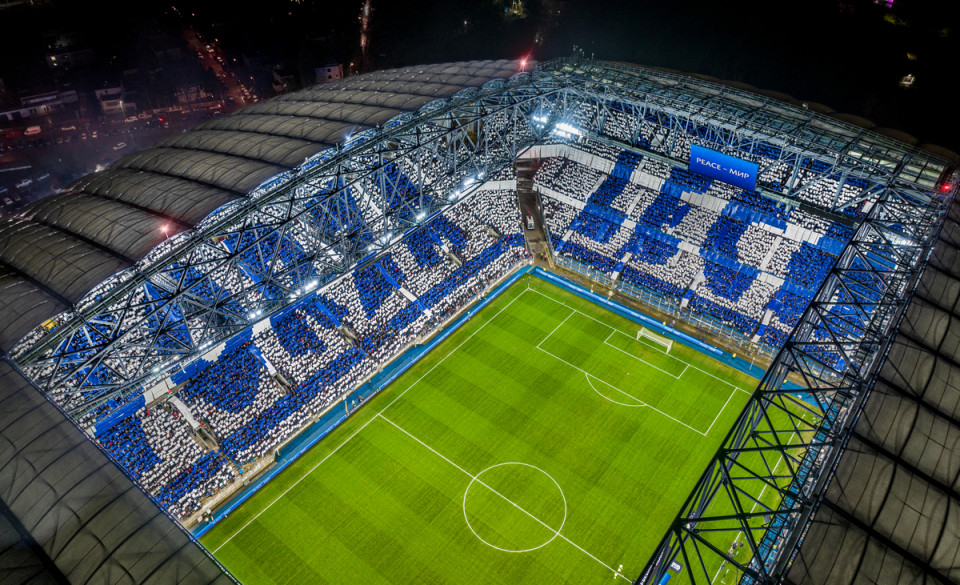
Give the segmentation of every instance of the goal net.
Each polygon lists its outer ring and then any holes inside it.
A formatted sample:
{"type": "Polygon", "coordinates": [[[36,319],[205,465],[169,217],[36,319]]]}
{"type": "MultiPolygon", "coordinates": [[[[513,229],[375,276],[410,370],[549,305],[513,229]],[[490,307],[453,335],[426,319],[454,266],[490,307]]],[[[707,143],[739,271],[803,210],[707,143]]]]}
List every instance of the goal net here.
{"type": "Polygon", "coordinates": [[[664,352],[668,353],[672,347],[673,340],[667,337],[658,334],[646,328],[641,328],[637,334],[637,340],[648,340],[664,348],[664,352]]]}

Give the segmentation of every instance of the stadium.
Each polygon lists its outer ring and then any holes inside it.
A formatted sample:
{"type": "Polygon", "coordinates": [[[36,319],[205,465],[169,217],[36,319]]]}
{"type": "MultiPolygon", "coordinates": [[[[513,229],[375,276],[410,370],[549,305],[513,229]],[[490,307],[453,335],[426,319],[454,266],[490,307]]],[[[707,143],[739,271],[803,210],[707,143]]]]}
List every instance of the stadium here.
{"type": "Polygon", "coordinates": [[[960,359],[954,323],[959,295],[956,154],[816,104],[707,77],[584,58],[578,54],[549,62],[473,61],[381,70],[284,95],[215,119],[135,153],[8,218],[0,226],[0,340],[2,379],[0,490],[4,583],[600,583],[960,583],[960,359]]]}

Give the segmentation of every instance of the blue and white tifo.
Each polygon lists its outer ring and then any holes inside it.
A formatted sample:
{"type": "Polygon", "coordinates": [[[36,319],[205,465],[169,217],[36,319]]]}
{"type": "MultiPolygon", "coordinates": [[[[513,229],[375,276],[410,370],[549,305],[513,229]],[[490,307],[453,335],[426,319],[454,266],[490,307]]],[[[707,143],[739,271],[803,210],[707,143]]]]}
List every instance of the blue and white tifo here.
{"type": "Polygon", "coordinates": [[[0,265],[13,267],[0,290],[1,350],[67,413],[83,426],[145,490],[184,524],[195,526],[250,476],[273,464],[273,455],[412,345],[421,343],[469,308],[480,295],[531,261],[526,235],[543,230],[535,254],[725,341],[771,359],[787,346],[795,363],[811,369],[791,378],[828,385],[874,353],[848,349],[884,333],[897,320],[885,312],[910,291],[910,275],[958,182],[949,161],[837,120],[818,118],[806,110],[719,84],[640,67],[585,60],[577,56],[527,68],[510,61],[445,64],[376,72],[290,94],[214,120],[117,163],[0,225],[0,265]],[[539,216],[532,231],[521,224],[518,186],[530,185],[539,216]],[[848,253],[874,221],[886,221],[883,240],[864,253],[848,253]],[[784,136],[784,128],[803,128],[803,137],[784,136]],[[91,221],[57,220],[94,212],[91,221]],[[797,349],[799,331],[811,347],[797,349]],[[895,198],[896,214],[883,211],[895,198]]]}

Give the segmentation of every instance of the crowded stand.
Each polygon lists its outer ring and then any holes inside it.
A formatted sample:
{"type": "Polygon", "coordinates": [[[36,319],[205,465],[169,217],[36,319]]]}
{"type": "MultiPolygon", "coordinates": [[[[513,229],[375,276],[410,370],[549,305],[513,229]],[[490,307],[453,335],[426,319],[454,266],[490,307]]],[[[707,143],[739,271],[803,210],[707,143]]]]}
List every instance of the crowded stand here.
{"type": "Polygon", "coordinates": [[[712,316],[725,323],[729,324],[739,331],[745,334],[752,334],[757,328],[759,324],[757,320],[746,316],[737,310],[732,309],[714,300],[712,300],[705,295],[695,294],[691,296],[690,307],[694,311],[712,316]]]}
{"type": "Polygon", "coordinates": [[[581,150],[607,160],[615,160],[622,151],[621,149],[604,143],[586,139],[577,143],[577,149],[581,150]]]}
{"type": "MultiPolygon", "coordinates": [[[[320,414],[369,379],[409,347],[422,341],[527,258],[516,190],[479,190],[408,232],[386,250],[365,259],[351,271],[325,283],[296,304],[255,324],[247,340],[214,356],[172,392],[183,404],[172,408],[170,400],[144,407],[97,431],[97,439],[152,495],[180,519],[199,512],[206,498],[234,482],[252,462],[270,455],[320,414]],[[217,444],[204,443],[179,410],[183,405],[217,444]]],[[[585,155],[575,161],[561,155],[542,159],[532,181],[540,194],[547,231],[556,256],[570,258],[608,277],[671,299],[679,311],[709,317],[774,348],[781,347],[835,261],[835,243],[821,238],[847,241],[852,227],[717,181],[660,160],[589,140],[575,146],[585,155]]],[[[190,293],[242,314],[230,293],[259,287],[274,298],[286,294],[264,279],[262,251],[276,249],[279,266],[300,271],[295,280],[304,283],[310,276],[304,244],[293,234],[253,227],[220,244],[238,259],[239,273],[204,280],[194,268],[170,276],[197,283],[190,293]]],[[[825,206],[868,189],[870,184],[827,176],[830,166],[815,160],[801,160],[798,173],[776,146],[760,142],[752,158],[763,161],[759,184],[779,192],[792,180],[811,183],[801,197],[825,206]]],[[[603,132],[619,140],[633,142],[639,128],[641,146],[673,144],[675,157],[693,143],[709,144],[709,138],[662,126],[663,120],[642,120],[637,128],[626,113],[613,108],[603,132]]],[[[418,187],[409,178],[420,174],[391,162],[386,171],[388,213],[411,224],[418,187]]],[[[327,210],[308,209],[329,232],[349,231],[360,219],[359,188],[327,210]]],[[[167,328],[159,342],[173,348],[190,345],[187,329],[167,328]]],[[[856,333],[857,316],[835,313],[828,318],[856,333]]],[[[173,303],[148,314],[159,326],[173,303]]],[[[864,214],[862,203],[844,212],[856,220],[864,214]]],[[[83,351],[85,341],[75,338],[76,351],[83,351]]]]}
{"type": "Polygon", "coordinates": [[[394,249],[390,256],[396,263],[400,271],[407,276],[404,285],[415,297],[420,297],[431,289],[434,283],[441,281],[450,274],[452,266],[441,258],[442,250],[436,246],[435,241],[428,237],[418,239],[408,238],[409,246],[402,246],[394,249]],[[421,263],[421,258],[426,260],[421,263]]]}
{"type": "Polygon", "coordinates": [[[786,272],[786,278],[795,282],[808,290],[815,290],[834,264],[836,257],[826,252],[816,249],[807,242],[803,242],[798,250],[792,254],[786,272]]]}
{"type": "MultiPolygon", "coordinates": [[[[173,392],[196,423],[203,426],[216,445],[204,444],[169,399],[141,409],[97,430],[97,439],[158,501],[180,519],[199,512],[205,499],[234,482],[248,464],[270,454],[323,411],[376,372],[408,346],[418,342],[469,304],[476,296],[527,258],[514,191],[479,191],[475,201],[467,199],[429,221],[375,259],[318,290],[294,306],[254,326],[253,336],[200,362],[200,368],[173,392]]],[[[615,236],[609,246],[616,246],[625,236],[615,236]]],[[[286,253],[296,255],[293,244],[286,253]]]]}
{"type": "Polygon", "coordinates": [[[99,442],[148,492],[154,494],[164,506],[178,517],[186,516],[188,510],[196,509],[201,498],[222,488],[235,476],[235,470],[220,457],[205,451],[190,434],[188,427],[179,412],[166,404],[162,407],[150,409],[142,408],[98,436],[99,442]]]}
{"type": "Polygon", "coordinates": [[[552,239],[554,242],[554,248],[557,249],[560,244],[560,238],[567,232],[577,215],[577,209],[571,206],[563,204],[551,197],[543,197],[542,201],[544,218],[552,239]]]}
{"type": "Polygon", "coordinates": [[[534,178],[535,183],[548,187],[560,193],[585,202],[604,177],[602,173],[586,165],[563,158],[552,157],[547,159],[537,172],[534,178]]]}
{"type": "Polygon", "coordinates": [[[483,190],[474,196],[475,203],[472,209],[477,210],[478,220],[493,228],[502,235],[506,236],[520,234],[520,213],[514,191],[500,190],[483,190]]]}
{"type": "Polygon", "coordinates": [[[752,193],[741,189],[733,189],[732,199],[748,208],[756,211],[761,214],[785,221],[790,219],[790,211],[782,204],[756,193],[752,193]]]}
{"type": "Polygon", "coordinates": [[[641,169],[643,173],[651,177],[665,180],[669,178],[672,167],[666,163],[652,158],[647,158],[642,162],[641,169]]]}
{"type": "Polygon", "coordinates": [[[677,227],[691,208],[691,206],[675,196],[661,192],[650,205],[645,208],[639,219],[639,221],[657,229],[677,227]]]}
{"type": "Polygon", "coordinates": [[[209,430],[218,438],[225,438],[251,423],[258,415],[269,408],[282,394],[281,389],[274,383],[262,361],[251,350],[248,343],[223,355],[196,377],[190,380],[178,394],[179,398],[190,407],[197,420],[204,422],[209,430]]]}
{"type": "Polygon", "coordinates": [[[794,254],[798,251],[801,246],[801,242],[787,238],[781,238],[771,254],[765,270],[772,274],[784,276],[787,274],[789,264],[794,254]]]}
{"type": "Polygon", "coordinates": [[[677,184],[682,185],[696,192],[701,193],[705,192],[712,182],[709,178],[694,172],[680,168],[672,167],[668,179],[670,181],[677,184]]]}
{"type": "Polygon", "coordinates": [[[736,303],[750,286],[754,279],[749,275],[708,260],[704,265],[705,286],[716,295],[730,300],[736,303]]]}
{"type": "Polygon", "coordinates": [[[723,321],[747,336],[753,335],[762,319],[768,303],[776,290],[774,286],[751,278],[747,275],[718,266],[708,261],[704,270],[708,275],[707,280],[696,288],[691,298],[691,306],[723,321]]]}
{"type": "Polygon", "coordinates": [[[738,254],[738,245],[748,226],[742,222],[730,217],[725,216],[721,216],[708,231],[707,236],[702,246],[702,248],[718,252],[730,258],[736,258],[738,254]]]}
{"type": "Polygon", "coordinates": [[[789,336],[789,332],[793,328],[784,326],[778,327],[773,323],[769,323],[761,337],[762,342],[772,347],[782,347],[786,342],[789,336]]]}
{"type": "MultiPolygon", "coordinates": [[[[570,192],[563,184],[566,168],[578,168],[583,177],[583,164],[558,161],[558,157],[545,159],[534,177],[534,187],[540,187],[550,239],[558,256],[571,258],[607,276],[670,297],[689,310],[720,320],[748,337],[759,335],[762,342],[779,348],[796,322],[793,313],[804,308],[837,257],[818,246],[817,241],[845,226],[773,200],[659,161],[631,154],[632,159],[625,165],[624,151],[615,155],[594,145],[592,155],[603,153],[617,171],[598,179],[594,191],[557,198],[553,194],[570,192]],[[662,186],[659,192],[632,181],[662,186]],[[789,231],[786,226],[794,222],[803,231],[789,231]],[[788,291],[780,286],[806,292],[803,296],[788,291]],[[682,241],[698,251],[678,247],[682,241]]],[[[785,164],[778,168],[784,172],[792,167],[785,164]]]]}
{"type": "Polygon", "coordinates": [[[776,243],[777,236],[774,234],[753,224],[746,226],[744,232],[739,239],[736,246],[736,253],[731,257],[744,264],[763,269],[763,262],[767,255],[776,243]]]}
{"type": "MultiPolygon", "coordinates": [[[[700,256],[683,251],[664,259],[664,253],[659,256],[646,256],[640,255],[634,256],[624,267],[620,277],[625,281],[648,288],[660,294],[665,294],[678,299],[682,298],[699,274],[703,271],[704,261],[700,256]]],[[[661,248],[661,252],[670,252],[670,248],[661,248]]]]}

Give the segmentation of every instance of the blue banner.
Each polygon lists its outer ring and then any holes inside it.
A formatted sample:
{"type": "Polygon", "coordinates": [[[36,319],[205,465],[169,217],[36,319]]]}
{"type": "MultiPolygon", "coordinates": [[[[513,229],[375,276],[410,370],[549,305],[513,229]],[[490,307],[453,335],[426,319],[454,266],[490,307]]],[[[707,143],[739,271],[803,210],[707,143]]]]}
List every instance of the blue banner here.
{"type": "Polygon", "coordinates": [[[714,179],[719,180],[744,189],[751,192],[755,191],[758,165],[741,159],[695,145],[691,145],[689,170],[693,171],[714,179]]]}

